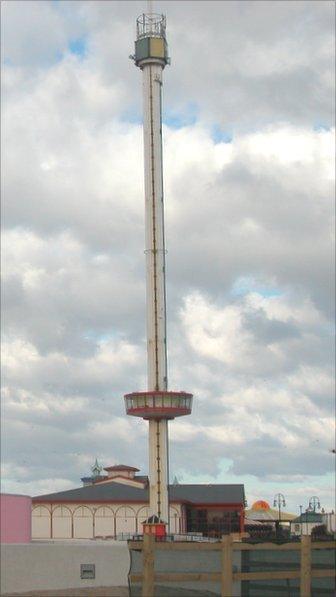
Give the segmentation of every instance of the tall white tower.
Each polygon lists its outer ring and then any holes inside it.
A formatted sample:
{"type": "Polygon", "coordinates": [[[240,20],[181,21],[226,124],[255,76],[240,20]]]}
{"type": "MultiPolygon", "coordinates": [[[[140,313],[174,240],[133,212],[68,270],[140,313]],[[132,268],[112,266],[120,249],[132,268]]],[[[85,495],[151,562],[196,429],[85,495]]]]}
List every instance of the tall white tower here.
{"type": "Polygon", "coordinates": [[[146,288],[147,316],[147,391],[130,393],[125,396],[126,410],[127,414],[141,417],[149,421],[149,452],[150,514],[156,516],[168,524],[169,520],[168,485],[168,420],[191,413],[192,395],[185,392],[168,392],[167,367],[166,313],[164,214],[163,189],[162,142],[162,77],[164,68],[169,62],[166,38],[166,16],[151,13],[141,15],[137,20],[137,37],[133,59],[142,72],[143,84],[143,128],[144,150],[145,188],[146,288]]]}

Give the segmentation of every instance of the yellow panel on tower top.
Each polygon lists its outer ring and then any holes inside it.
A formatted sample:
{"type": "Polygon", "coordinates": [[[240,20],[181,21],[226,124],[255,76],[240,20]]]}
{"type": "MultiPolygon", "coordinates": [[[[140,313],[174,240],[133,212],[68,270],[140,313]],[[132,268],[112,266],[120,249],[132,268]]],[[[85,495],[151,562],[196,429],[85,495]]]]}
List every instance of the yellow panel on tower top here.
{"type": "Polygon", "coordinates": [[[165,58],[165,53],[164,40],[161,38],[150,38],[150,56],[152,57],[165,58]]]}

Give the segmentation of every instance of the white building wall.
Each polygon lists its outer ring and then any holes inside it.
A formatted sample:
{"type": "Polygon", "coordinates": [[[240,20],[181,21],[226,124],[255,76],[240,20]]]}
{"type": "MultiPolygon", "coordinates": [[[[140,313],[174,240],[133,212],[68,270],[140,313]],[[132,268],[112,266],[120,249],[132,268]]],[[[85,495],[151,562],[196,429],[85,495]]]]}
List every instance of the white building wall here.
{"type": "MultiPolygon", "coordinates": [[[[48,503],[33,506],[32,517],[32,540],[47,539],[91,539],[99,537],[120,538],[124,535],[142,534],[142,523],[149,517],[149,504],[86,504],[70,503],[59,505],[48,503]]],[[[170,505],[170,533],[176,534],[185,532],[185,524],[182,518],[182,509],[180,504],[170,505]]]]}
{"type": "Polygon", "coordinates": [[[322,524],[325,524],[327,528],[328,532],[335,532],[336,528],[336,518],[335,513],[331,512],[332,513],[328,513],[322,514],[322,524]]]}

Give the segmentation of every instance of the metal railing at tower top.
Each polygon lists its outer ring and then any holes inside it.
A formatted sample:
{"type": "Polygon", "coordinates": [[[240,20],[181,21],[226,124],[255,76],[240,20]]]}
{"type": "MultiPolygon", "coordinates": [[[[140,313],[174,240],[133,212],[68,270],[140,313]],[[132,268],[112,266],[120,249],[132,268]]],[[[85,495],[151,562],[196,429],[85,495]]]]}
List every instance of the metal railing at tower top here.
{"type": "Polygon", "coordinates": [[[166,35],[166,19],[164,15],[151,13],[153,14],[143,14],[138,17],[136,22],[137,36],[137,40],[145,37],[159,37],[165,39],[166,35]]]}

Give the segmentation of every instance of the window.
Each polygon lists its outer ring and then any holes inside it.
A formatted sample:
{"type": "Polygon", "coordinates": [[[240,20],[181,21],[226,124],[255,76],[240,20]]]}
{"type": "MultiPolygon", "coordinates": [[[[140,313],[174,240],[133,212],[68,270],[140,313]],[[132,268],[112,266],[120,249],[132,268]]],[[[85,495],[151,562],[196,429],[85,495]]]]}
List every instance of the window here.
{"type": "Polygon", "coordinates": [[[95,579],[95,564],[81,564],[80,567],[80,578],[83,579],[95,579]]]}
{"type": "Polygon", "coordinates": [[[169,396],[165,396],[163,400],[163,406],[166,408],[170,408],[171,406],[171,397],[169,396]]]}

